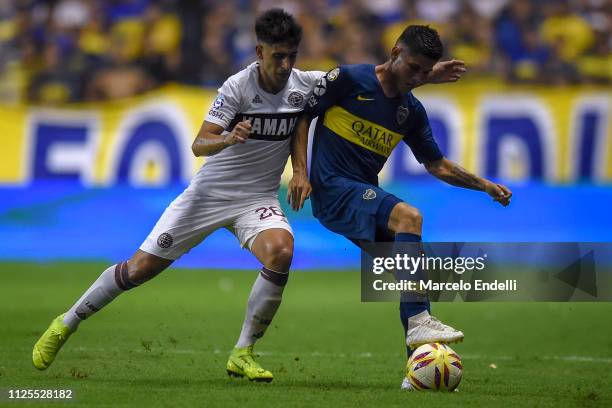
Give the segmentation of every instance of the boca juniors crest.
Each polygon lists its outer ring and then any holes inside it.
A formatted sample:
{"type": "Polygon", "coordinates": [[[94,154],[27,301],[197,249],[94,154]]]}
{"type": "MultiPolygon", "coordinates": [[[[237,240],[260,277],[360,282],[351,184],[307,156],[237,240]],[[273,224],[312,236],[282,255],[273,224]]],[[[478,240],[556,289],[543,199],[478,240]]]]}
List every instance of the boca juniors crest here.
{"type": "Polygon", "coordinates": [[[409,115],[409,111],[407,107],[400,105],[397,110],[396,114],[396,118],[397,122],[401,125],[405,122],[409,115]]]}

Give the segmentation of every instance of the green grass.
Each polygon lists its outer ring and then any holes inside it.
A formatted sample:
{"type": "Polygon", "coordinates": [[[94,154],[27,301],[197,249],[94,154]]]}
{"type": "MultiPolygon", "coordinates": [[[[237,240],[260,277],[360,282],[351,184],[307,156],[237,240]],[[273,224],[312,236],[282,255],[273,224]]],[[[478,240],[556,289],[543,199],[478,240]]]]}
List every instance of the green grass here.
{"type": "Polygon", "coordinates": [[[186,406],[374,406],[543,406],[612,406],[612,303],[434,303],[435,315],[466,332],[466,341],[454,348],[463,358],[465,370],[459,393],[408,393],[399,391],[405,361],[397,305],[388,303],[359,303],[359,277],[356,273],[292,272],[279,315],[258,345],[261,363],[276,374],[272,384],[253,384],[243,380],[229,379],[225,372],[226,358],[238,335],[254,272],[241,272],[173,269],[123,296],[83,324],[48,371],[38,372],[31,364],[31,347],[53,317],[67,309],[106,266],[93,263],[46,264],[0,263],[0,379],[0,404],[23,407],[25,401],[7,403],[6,395],[9,388],[74,389],[75,400],[69,406],[117,405],[186,406]]]}

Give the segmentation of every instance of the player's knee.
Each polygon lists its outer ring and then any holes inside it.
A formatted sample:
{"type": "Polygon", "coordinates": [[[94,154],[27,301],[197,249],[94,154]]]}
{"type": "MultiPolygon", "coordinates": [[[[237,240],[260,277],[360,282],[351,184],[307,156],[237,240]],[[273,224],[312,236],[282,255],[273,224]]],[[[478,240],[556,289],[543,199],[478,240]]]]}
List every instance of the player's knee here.
{"type": "Polygon", "coordinates": [[[265,266],[270,269],[280,272],[287,272],[290,268],[293,256],[293,246],[289,243],[280,242],[269,245],[268,252],[267,261],[265,266]]]}
{"type": "Polygon", "coordinates": [[[413,233],[420,234],[421,232],[423,218],[420,212],[417,208],[410,206],[403,206],[400,211],[399,216],[397,222],[397,226],[395,230],[396,233],[413,233]]]}

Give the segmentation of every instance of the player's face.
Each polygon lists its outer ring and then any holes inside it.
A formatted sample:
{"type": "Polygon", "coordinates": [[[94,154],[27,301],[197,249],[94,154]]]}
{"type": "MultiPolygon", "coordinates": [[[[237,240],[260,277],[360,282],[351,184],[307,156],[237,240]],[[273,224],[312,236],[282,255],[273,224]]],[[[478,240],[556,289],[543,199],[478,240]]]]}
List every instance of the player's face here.
{"type": "Polygon", "coordinates": [[[407,92],[419,85],[423,83],[437,61],[429,58],[420,54],[414,54],[408,50],[402,49],[396,47],[392,52],[392,62],[391,69],[397,88],[403,93],[407,92]]]}
{"type": "Polygon", "coordinates": [[[284,87],[290,75],[297,58],[297,46],[288,44],[271,44],[261,43],[257,45],[256,50],[260,65],[260,72],[266,77],[266,81],[275,88],[280,89],[284,87]]]}

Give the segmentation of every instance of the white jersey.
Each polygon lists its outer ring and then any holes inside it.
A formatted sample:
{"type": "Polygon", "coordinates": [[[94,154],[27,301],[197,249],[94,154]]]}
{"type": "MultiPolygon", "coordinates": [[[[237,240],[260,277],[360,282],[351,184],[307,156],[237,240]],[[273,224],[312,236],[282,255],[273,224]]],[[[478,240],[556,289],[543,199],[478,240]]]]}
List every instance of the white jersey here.
{"type": "Polygon", "coordinates": [[[258,80],[258,63],[254,63],[227,79],[219,89],[219,93],[207,115],[205,120],[222,126],[227,134],[239,122],[249,119],[253,129],[247,142],[233,145],[208,158],[191,182],[190,189],[195,189],[198,193],[220,199],[234,200],[259,196],[277,196],[280,180],[290,153],[291,136],[314,86],[324,72],[292,70],[286,85],[278,94],[271,94],[260,88],[258,80]]]}

